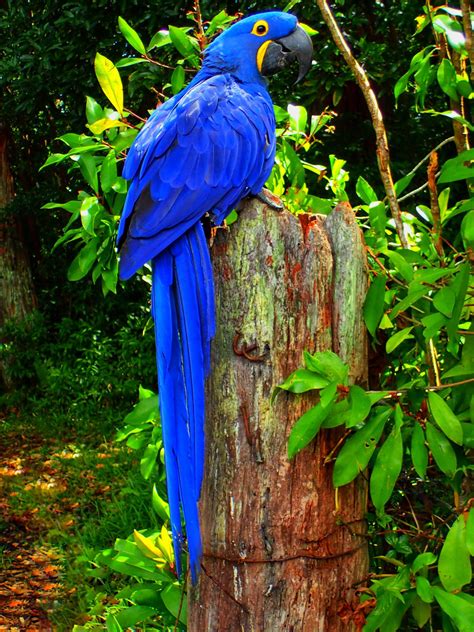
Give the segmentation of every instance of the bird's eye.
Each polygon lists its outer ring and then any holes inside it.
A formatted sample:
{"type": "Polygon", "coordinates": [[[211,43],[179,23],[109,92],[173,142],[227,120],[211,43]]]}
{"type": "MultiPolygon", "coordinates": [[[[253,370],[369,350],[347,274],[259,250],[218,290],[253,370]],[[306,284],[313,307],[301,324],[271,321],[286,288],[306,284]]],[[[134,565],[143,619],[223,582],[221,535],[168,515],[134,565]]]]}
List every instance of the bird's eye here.
{"type": "Polygon", "coordinates": [[[263,36],[267,34],[269,29],[268,23],[264,20],[258,20],[254,25],[251,33],[259,36],[263,36]]]}

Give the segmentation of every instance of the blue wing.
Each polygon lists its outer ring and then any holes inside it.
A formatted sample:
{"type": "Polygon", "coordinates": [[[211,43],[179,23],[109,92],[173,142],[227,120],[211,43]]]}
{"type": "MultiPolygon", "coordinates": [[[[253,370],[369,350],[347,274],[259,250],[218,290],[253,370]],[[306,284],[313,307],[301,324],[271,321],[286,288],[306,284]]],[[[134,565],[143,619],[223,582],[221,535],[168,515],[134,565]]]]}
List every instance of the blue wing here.
{"type": "Polygon", "coordinates": [[[265,89],[253,86],[253,94],[244,89],[229,75],[219,75],[196,83],[178,99],[172,99],[154,113],[138,136],[128,155],[123,174],[125,178],[132,180],[119,228],[119,242],[121,246],[120,274],[122,278],[127,279],[142,265],[164,250],[206,213],[212,213],[219,224],[230,210],[246,195],[260,191],[273,166],[275,151],[274,117],[272,103],[265,89]]]}

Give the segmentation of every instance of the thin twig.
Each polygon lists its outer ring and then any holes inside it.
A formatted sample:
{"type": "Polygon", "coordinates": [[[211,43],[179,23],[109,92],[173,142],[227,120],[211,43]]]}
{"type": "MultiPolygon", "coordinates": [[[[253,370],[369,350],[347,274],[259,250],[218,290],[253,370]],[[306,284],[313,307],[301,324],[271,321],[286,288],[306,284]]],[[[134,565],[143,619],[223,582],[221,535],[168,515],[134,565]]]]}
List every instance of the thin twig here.
{"type": "MultiPolygon", "coordinates": [[[[160,62],[152,58],[147,55],[143,55],[142,57],[152,64],[167,69],[171,70],[175,70],[175,66],[174,66],[160,62]]],[[[185,72],[192,73],[196,73],[197,69],[190,68],[182,66],[182,67],[185,72]]]]}
{"type": "Polygon", "coordinates": [[[338,25],[326,0],[315,0],[328,27],[334,41],[352,71],[365,99],[372,119],[372,123],[376,137],[378,167],[385,190],[391,212],[401,244],[405,248],[409,247],[403,229],[403,223],[391,172],[389,148],[382,114],[366,73],[353,54],[338,25]]]}
{"type": "Polygon", "coordinates": [[[413,196],[427,188],[428,184],[426,181],[424,184],[401,197],[400,197],[398,201],[401,202],[413,196]]]}
{"type": "Polygon", "coordinates": [[[185,588],[187,581],[189,573],[189,568],[186,573],[186,577],[184,582],[183,583],[180,600],[180,602],[176,618],[175,623],[173,630],[173,632],[177,632],[181,614],[184,602],[185,590],[185,588]]]}
{"type": "MultiPolygon", "coordinates": [[[[436,391],[441,390],[447,388],[455,387],[467,384],[474,382],[474,378],[470,378],[456,382],[448,383],[424,387],[422,390],[429,391],[436,391]]],[[[409,392],[411,389],[398,389],[394,391],[392,390],[383,391],[373,390],[369,390],[365,392],[368,394],[377,394],[383,392],[387,392],[387,395],[380,399],[392,399],[399,396],[409,392]]]]}
{"type": "Polygon", "coordinates": [[[436,175],[438,168],[438,156],[436,151],[433,151],[431,155],[427,171],[427,179],[431,205],[431,211],[433,222],[434,244],[437,253],[441,260],[443,260],[444,256],[442,241],[441,214],[438,197],[436,181],[436,175]]]}
{"type": "MultiPolygon", "coordinates": [[[[442,141],[435,147],[414,166],[404,177],[414,174],[425,162],[429,160],[433,152],[436,152],[445,145],[451,142],[454,142],[455,140],[454,136],[450,136],[452,137],[447,138],[442,141]]],[[[399,197],[399,201],[403,200],[399,197]]]]}

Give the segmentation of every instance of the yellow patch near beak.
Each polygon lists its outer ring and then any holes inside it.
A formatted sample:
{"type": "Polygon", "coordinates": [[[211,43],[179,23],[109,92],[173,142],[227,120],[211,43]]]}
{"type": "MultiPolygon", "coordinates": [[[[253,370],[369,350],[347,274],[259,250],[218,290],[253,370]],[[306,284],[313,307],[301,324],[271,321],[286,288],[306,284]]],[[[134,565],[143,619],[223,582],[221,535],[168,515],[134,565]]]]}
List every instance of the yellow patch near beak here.
{"type": "Polygon", "coordinates": [[[263,61],[266,51],[272,40],[267,40],[260,46],[257,52],[257,65],[259,72],[261,72],[263,61]]]}

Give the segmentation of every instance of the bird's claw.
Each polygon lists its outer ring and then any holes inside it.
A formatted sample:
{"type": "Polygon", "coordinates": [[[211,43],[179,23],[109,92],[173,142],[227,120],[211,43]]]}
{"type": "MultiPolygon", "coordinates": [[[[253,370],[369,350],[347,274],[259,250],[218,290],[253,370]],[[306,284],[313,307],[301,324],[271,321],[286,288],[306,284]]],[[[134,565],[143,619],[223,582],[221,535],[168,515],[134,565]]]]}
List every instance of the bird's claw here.
{"type": "Polygon", "coordinates": [[[259,193],[254,196],[275,211],[281,212],[284,209],[284,205],[281,199],[266,189],[264,187],[259,193]]]}

